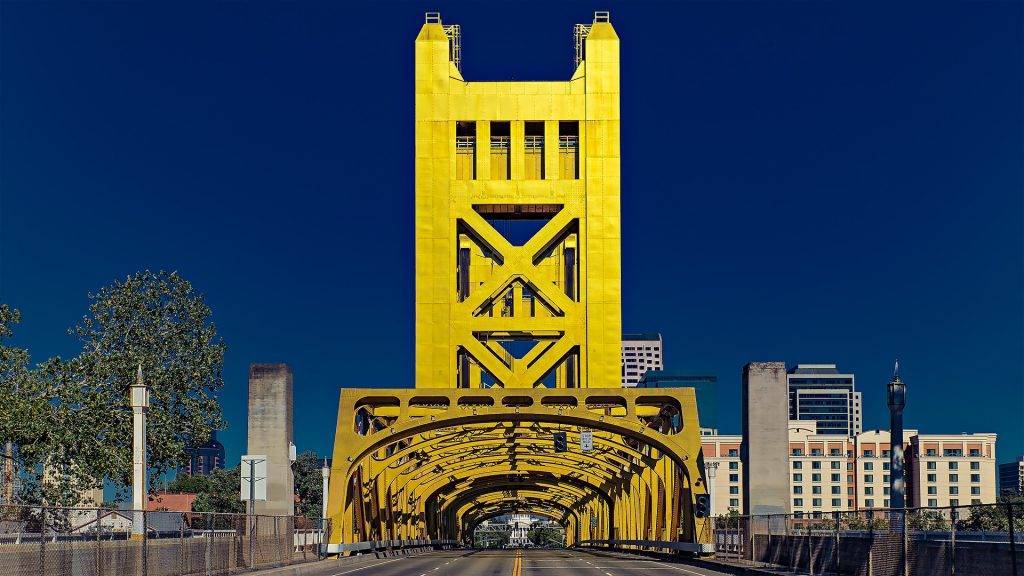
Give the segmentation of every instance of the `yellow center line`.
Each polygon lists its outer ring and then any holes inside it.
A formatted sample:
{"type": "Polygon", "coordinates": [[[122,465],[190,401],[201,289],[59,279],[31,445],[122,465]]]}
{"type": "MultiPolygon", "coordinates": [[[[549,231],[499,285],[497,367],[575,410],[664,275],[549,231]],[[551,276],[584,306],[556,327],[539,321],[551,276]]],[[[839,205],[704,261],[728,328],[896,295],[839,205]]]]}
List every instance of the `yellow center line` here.
{"type": "Polygon", "coordinates": [[[521,576],[522,564],[522,550],[516,550],[516,552],[512,570],[512,576],[521,576]]]}

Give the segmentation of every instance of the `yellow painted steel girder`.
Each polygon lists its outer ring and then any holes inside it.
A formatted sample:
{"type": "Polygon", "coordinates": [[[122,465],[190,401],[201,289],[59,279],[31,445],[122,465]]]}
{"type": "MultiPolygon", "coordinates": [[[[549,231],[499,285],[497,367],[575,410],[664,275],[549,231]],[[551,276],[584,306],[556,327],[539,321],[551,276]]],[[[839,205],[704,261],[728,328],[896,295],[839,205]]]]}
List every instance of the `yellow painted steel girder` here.
{"type": "Polygon", "coordinates": [[[707,493],[700,452],[699,423],[693,389],[621,389],[621,284],[619,38],[607,18],[595,18],[595,23],[580,28],[577,69],[565,82],[466,82],[459,69],[458,30],[430,16],[415,41],[416,389],[342,390],[327,508],[334,526],[329,551],[364,540],[465,538],[479,520],[503,511],[538,511],[563,522],[569,543],[589,539],[645,539],[710,543],[709,523],[693,514],[694,498],[707,493]],[[556,453],[551,442],[554,432],[565,433],[571,449],[556,453]],[[592,438],[593,448],[584,454],[580,447],[584,431],[592,438]],[[516,226],[530,228],[517,237],[516,226]]]}

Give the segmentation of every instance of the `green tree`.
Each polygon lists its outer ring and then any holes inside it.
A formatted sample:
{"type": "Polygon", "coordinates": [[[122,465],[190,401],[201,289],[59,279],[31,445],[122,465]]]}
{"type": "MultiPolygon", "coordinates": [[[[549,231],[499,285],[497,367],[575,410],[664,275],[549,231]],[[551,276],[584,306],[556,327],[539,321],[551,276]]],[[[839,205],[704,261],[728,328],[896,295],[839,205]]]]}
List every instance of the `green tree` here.
{"type": "Polygon", "coordinates": [[[78,463],[95,477],[106,477],[123,486],[130,485],[131,473],[132,417],[129,391],[139,367],[150,390],[150,405],[147,418],[148,463],[151,475],[157,478],[185,461],[188,448],[207,442],[212,430],[223,428],[222,412],[215,396],[223,386],[222,370],[225,347],[211,321],[211,311],[190,283],[174,272],[153,273],[147,270],[117,281],[92,295],[89,312],[70,332],[78,337],[83,347],[81,354],[64,367],[74,376],[75,384],[64,401],[87,412],[87,426],[81,427],[82,441],[99,442],[108,448],[106,458],[99,461],[91,457],[78,463]]]}
{"type": "Polygon", "coordinates": [[[231,513],[245,513],[245,503],[239,499],[240,475],[239,467],[229,469],[217,469],[208,475],[193,475],[179,474],[167,486],[168,491],[174,493],[193,493],[198,495],[193,505],[193,511],[198,512],[231,513]]]}
{"type": "Polygon", "coordinates": [[[298,515],[310,518],[320,518],[322,514],[322,471],[323,461],[315,452],[307,451],[299,454],[292,466],[294,476],[295,492],[299,497],[299,505],[296,511],[298,515]]]}
{"type": "Polygon", "coordinates": [[[1012,504],[1015,530],[1024,527],[1024,497],[1013,495],[1002,495],[997,500],[997,505],[974,505],[969,507],[969,513],[964,517],[964,509],[959,510],[961,518],[958,522],[958,529],[972,531],[990,531],[1005,532],[1009,530],[1009,513],[1010,507],[1006,504],[1012,504]]]}

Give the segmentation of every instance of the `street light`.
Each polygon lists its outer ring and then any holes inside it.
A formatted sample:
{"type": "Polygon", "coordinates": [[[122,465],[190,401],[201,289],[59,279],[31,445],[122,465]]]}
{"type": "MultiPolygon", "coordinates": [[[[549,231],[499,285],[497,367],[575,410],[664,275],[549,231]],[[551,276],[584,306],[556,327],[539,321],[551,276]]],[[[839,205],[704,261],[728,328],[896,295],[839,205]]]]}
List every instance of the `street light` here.
{"type": "Polygon", "coordinates": [[[143,539],[144,531],[144,524],[147,490],[146,415],[149,405],[149,390],[143,379],[142,366],[140,362],[137,369],[136,382],[131,387],[131,403],[133,414],[133,510],[132,539],[143,539]]]}
{"type": "Polygon", "coordinates": [[[903,413],[906,403],[906,386],[899,377],[899,364],[897,359],[895,364],[894,375],[887,388],[888,394],[888,405],[890,413],[890,508],[901,509],[905,507],[904,458],[903,435],[903,413]]]}

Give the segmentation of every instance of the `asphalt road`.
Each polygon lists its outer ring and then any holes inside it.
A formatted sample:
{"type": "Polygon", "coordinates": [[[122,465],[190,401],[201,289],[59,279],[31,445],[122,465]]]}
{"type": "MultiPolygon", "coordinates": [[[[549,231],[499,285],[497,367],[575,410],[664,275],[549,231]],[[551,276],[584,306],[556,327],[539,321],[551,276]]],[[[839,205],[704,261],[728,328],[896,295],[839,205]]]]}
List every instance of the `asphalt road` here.
{"type": "Polygon", "coordinates": [[[355,559],[324,568],[317,576],[726,576],[722,573],[682,563],[666,562],[637,556],[576,550],[453,550],[433,552],[412,557],[355,559]]]}

